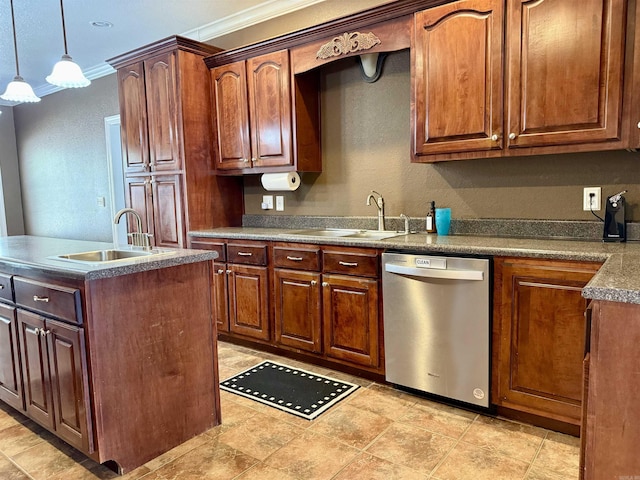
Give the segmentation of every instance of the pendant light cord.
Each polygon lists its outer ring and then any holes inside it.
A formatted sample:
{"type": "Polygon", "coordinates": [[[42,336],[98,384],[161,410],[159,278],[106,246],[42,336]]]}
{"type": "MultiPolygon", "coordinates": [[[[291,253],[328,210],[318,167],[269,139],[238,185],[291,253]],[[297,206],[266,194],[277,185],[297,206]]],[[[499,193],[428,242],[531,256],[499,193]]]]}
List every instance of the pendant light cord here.
{"type": "Polygon", "coordinates": [[[67,43],[66,32],[64,14],[63,4],[63,0],[60,0],[60,4],[62,23],[63,37],[64,45],[64,49],[65,55],[68,55],[67,43]]]}
{"type": "Polygon", "coordinates": [[[19,66],[18,56],[17,43],[16,36],[15,17],[14,13],[13,0],[10,0],[11,10],[12,22],[13,32],[14,48],[16,67],[16,75],[20,77],[19,66]]]}

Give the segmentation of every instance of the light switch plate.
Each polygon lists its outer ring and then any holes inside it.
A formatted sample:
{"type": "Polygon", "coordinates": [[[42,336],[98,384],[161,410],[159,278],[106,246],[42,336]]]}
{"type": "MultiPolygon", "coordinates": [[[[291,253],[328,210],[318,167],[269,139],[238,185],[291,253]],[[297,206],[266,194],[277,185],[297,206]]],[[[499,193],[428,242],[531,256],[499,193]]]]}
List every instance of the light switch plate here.
{"type": "Polygon", "coordinates": [[[276,196],[276,211],[284,211],[284,196],[276,196]]]}

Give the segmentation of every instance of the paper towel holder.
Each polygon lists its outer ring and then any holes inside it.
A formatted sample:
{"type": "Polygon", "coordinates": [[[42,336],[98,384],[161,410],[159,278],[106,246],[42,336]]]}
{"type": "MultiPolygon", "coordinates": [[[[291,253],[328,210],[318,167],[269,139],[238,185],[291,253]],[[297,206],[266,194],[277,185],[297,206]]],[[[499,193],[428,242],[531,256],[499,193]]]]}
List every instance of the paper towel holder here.
{"type": "Polygon", "coordinates": [[[261,176],[261,184],[266,191],[294,191],[298,189],[301,183],[300,177],[296,171],[291,172],[273,173],[266,173],[261,176]]]}

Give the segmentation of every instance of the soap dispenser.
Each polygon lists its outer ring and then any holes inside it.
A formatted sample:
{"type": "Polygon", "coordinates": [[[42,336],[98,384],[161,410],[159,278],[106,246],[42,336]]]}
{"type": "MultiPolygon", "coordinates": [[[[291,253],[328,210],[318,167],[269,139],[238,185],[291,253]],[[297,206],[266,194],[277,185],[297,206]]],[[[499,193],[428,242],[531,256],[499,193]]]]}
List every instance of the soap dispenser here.
{"type": "Polygon", "coordinates": [[[433,201],[431,202],[430,203],[430,207],[429,211],[426,216],[426,232],[429,233],[436,233],[435,218],[435,202],[433,201]]]}

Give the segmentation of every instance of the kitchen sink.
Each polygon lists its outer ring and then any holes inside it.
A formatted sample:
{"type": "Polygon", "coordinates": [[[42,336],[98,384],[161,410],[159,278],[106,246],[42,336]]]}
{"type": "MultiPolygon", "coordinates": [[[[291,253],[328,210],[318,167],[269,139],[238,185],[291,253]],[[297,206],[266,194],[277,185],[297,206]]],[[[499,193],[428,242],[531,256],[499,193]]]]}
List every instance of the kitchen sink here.
{"type": "Polygon", "coordinates": [[[122,260],[130,260],[139,257],[146,257],[171,253],[173,251],[159,251],[155,250],[147,251],[142,250],[112,249],[100,250],[76,253],[55,256],[55,258],[65,260],[92,263],[100,263],[117,261],[122,260]]]}
{"type": "Polygon", "coordinates": [[[401,232],[389,231],[368,230],[346,229],[309,229],[307,230],[297,231],[286,233],[289,235],[339,238],[360,239],[366,239],[379,240],[403,234],[401,232]]]}

